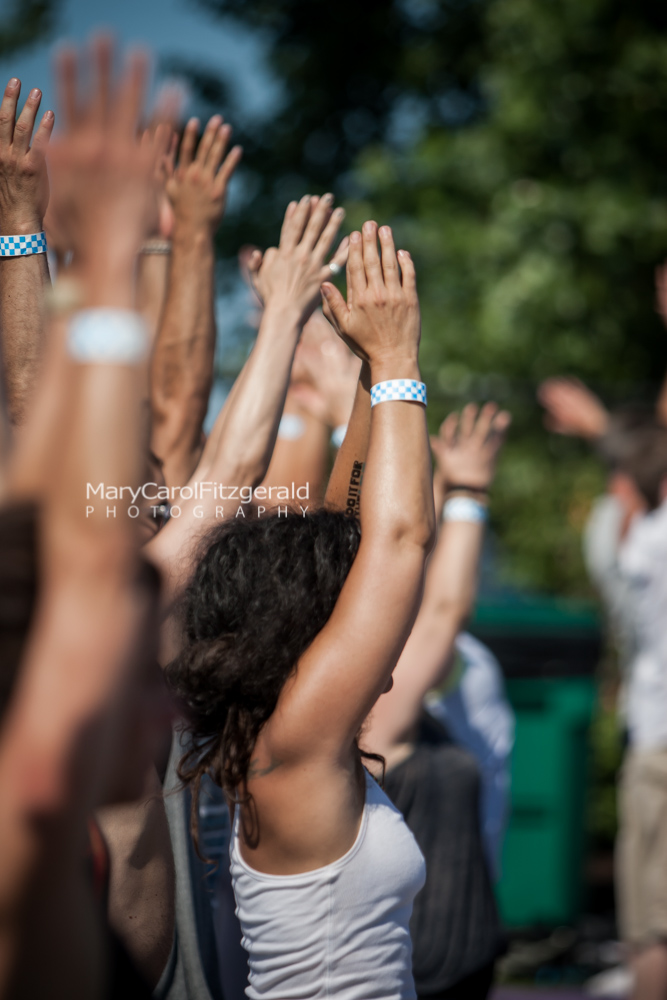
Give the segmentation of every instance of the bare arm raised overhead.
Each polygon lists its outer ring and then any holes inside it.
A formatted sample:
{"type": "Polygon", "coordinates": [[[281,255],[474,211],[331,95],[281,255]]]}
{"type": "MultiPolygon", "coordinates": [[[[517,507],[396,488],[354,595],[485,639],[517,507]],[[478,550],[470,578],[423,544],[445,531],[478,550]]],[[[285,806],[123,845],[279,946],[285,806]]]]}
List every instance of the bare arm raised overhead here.
{"type": "MultiPolygon", "coordinates": [[[[31,91],[19,116],[16,111],[22,83],[14,77],[7,85],[0,107],[0,237],[36,235],[43,231],[45,214],[49,198],[49,187],[45,158],[46,150],[54,123],[53,111],[46,111],[33,137],[33,130],[42,95],[36,87],[31,91]]],[[[2,330],[8,409],[12,423],[19,424],[25,422],[43,348],[43,294],[50,281],[45,252],[11,256],[9,248],[5,248],[0,256],[0,326],[2,330]]]]}
{"type": "Polygon", "coordinates": [[[214,307],[214,237],[224,212],[228,183],[241,157],[241,147],[236,146],[225,156],[232,129],[215,115],[209,122],[195,154],[198,126],[197,119],[191,119],[186,127],[175,172],[167,181],[166,192],[174,211],[171,258],[167,294],[151,361],[152,451],[162,460],[165,479],[169,486],[184,486],[194,473],[203,449],[202,429],[211,386],[216,337],[214,307]]]}
{"type": "MultiPolygon", "coordinates": [[[[96,85],[89,101],[80,104],[77,94],[78,61],[72,52],[62,53],[58,73],[65,111],[63,135],[53,152],[54,197],[69,221],[68,234],[78,259],[79,312],[52,325],[45,375],[50,382],[55,365],[54,402],[48,434],[59,458],[46,477],[35,471],[30,481],[40,505],[40,596],[12,704],[0,736],[0,779],[3,790],[0,901],[3,915],[0,975],[18,995],[93,996],[102,994],[106,966],[97,908],[81,862],[86,838],[86,815],[103,793],[120,749],[124,712],[132,697],[140,637],[149,633],[144,596],[137,589],[138,547],[134,523],[124,518],[86,517],[81,500],[86,481],[99,475],[136,483],[141,470],[141,393],[145,379],[141,362],[146,346],[139,319],[131,311],[134,263],[148,198],[151,166],[136,145],[135,136],[145,77],[145,59],[136,56],[126,71],[113,103],[110,91],[111,46],[101,40],[95,50],[96,85]],[[36,947],[41,961],[32,961],[36,947]]],[[[28,435],[17,446],[30,449],[33,437],[28,435]]],[[[13,467],[20,470],[31,463],[30,455],[13,467]]]]}
{"type": "Polygon", "coordinates": [[[509,414],[496,408],[495,404],[487,404],[479,414],[475,405],[469,404],[460,415],[453,413],[442,423],[439,436],[432,439],[439,490],[448,498],[436,548],[429,562],[423,599],[416,621],[393,675],[394,687],[376,704],[363,735],[363,746],[384,756],[391,767],[396,748],[409,742],[422,709],[423,699],[427,692],[442,683],[450,667],[455,639],[470,614],[476,593],[478,565],[483,541],[487,495],[494,477],[497,458],[510,422],[509,414]]]}
{"type": "MultiPolygon", "coordinates": [[[[379,402],[371,411],[370,438],[361,505],[361,545],[330,620],[301,659],[294,680],[286,685],[276,710],[260,739],[270,745],[278,757],[326,756],[335,760],[352,751],[358,729],[388,682],[414,621],[421,597],[425,559],[433,542],[434,522],[430,454],[424,406],[412,401],[379,402]]],[[[379,232],[382,256],[378,252],[376,223],[365,223],[363,234],[353,233],[350,238],[347,304],[331,283],[322,287],[329,309],[339,331],[368,365],[372,384],[391,379],[419,380],[418,354],[420,321],[414,266],[406,251],[395,252],[391,230],[383,226],[379,232]]]]}
{"type": "Polygon", "coordinates": [[[279,247],[268,248],[263,257],[258,251],[251,262],[251,270],[264,303],[264,310],[256,343],[210,435],[191,483],[194,496],[180,503],[181,515],[170,521],[145,548],[146,556],[158,565],[165,577],[167,611],[191,576],[196,542],[217,520],[233,516],[246,495],[244,491],[258,486],[267,472],[287,391],[295,349],[303,326],[318,304],[321,284],[330,272],[325,261],[344,216],[342,209],[332,210],[333,196],[326,195],[321,199],[306,198],[287,207],[279,247]],[[214,488],[216,484],[226,487],[222,494],[214,488]]]}

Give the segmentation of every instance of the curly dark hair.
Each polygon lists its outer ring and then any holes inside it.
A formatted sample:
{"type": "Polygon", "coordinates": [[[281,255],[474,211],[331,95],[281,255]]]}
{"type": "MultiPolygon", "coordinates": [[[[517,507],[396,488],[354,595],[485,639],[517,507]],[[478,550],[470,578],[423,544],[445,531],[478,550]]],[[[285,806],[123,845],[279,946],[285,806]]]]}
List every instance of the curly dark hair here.
{"type": "Polygon", "coordinates": [[[259,518],[252,508],[248,517],[224,521],[205,537],[198,564],[183,601],[184,648],[167,667],[168,682],[187,710],[192,741],[177,770],[182,781],[191,786],[194,829],[201,780],[207,772],[229,797],[239,800],[239,790],[244,792],[252,752],[261,728],[273,713],[283,686],[302,655],[328,621],[358,551],[360,536],[359,522],[341,512],[322,509],[309,513],[272,514],[259,518]]]}

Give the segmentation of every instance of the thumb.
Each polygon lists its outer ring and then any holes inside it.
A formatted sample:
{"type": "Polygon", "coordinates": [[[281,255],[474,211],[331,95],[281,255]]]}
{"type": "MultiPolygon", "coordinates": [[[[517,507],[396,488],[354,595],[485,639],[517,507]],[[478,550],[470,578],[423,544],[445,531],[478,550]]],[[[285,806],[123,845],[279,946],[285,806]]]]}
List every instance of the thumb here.
{"type": "Polygon", "coordinates": [[[346,327],[349,314],[349,310],[347,304],[340,291],[330,282],[324,282],[321,287],[323,299],[323,311],[328,320],[330,321],[340,335],[345,332],[346,327]]]}

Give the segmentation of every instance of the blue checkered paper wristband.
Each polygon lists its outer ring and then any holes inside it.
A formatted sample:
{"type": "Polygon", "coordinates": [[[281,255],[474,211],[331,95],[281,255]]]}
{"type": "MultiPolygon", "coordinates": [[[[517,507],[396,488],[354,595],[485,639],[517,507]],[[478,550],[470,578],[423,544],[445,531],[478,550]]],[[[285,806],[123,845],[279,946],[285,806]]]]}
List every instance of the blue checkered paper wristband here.
{"type": "Polygon", "coordinates": [[[32,235],[0,236],[0,256],[9,257],[45,253],[47,249],[46,237],[44,232],[40,232],[32,235]]]}
{"type": "Polygon", "coordinates": [[[371,406],[386,401],[411,401],[427,405],[426,387],[424,383],[416,380],[406,379],[392,379],[375,384],[371,388],[371,406]]]}

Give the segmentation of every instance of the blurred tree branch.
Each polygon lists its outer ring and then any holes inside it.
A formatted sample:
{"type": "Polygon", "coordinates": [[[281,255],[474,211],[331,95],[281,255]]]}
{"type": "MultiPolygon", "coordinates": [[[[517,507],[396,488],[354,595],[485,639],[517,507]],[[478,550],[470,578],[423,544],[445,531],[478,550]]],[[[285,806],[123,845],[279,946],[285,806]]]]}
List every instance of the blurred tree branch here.
{"type": "Polygon", "coordinates": [[[60,0],[9,0],[7,12],[0,17],[0,58],[14,54],[51,35],[54,29],[61,4],[60,0]]]}

